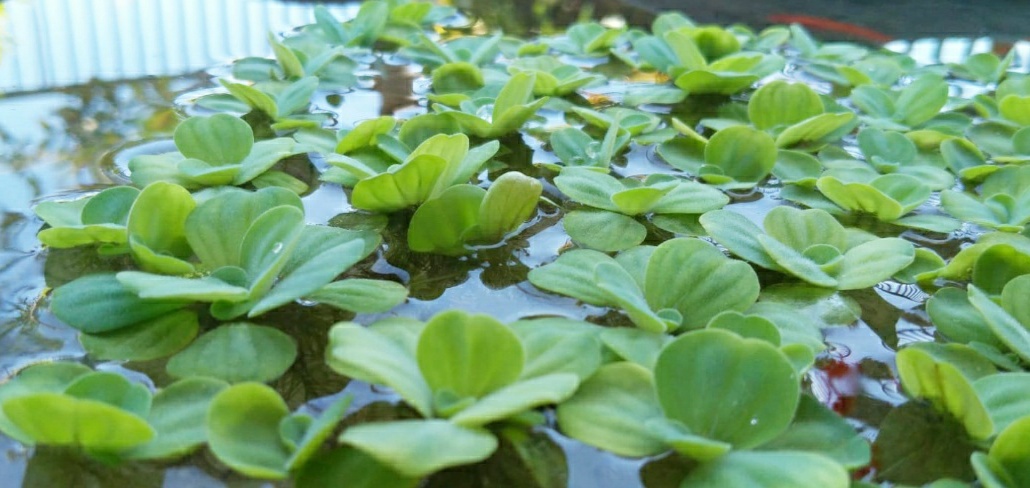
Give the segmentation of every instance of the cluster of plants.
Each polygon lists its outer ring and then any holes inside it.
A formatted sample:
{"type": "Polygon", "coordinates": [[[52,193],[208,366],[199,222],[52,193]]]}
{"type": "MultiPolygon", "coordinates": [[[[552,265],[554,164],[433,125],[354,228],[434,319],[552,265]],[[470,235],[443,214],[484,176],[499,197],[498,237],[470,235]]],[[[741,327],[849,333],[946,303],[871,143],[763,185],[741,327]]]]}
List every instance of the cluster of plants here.
{"type": "Polygon", "coordinates": [[[43,201],[34,210],[45,225],[38,235],[53,260],[61,251],[100,256],[105,265],[51,285],[49,312],[79,332],[82,346],[93,360],[161,365],[160,388],[74,362],[29,365],[0,386],[0,432],[29,446],[71,446],[105,462],[178,459],[204,446],[227,467],[252,478],[291,479],[298,486],[412,486],[444,479],[470,465],[487,466],[496,484],[507,468],[490,463],[499,456],[521,464],[536,487],[565,486],[567,473],[544,470],[549,454],[533,443],[542,426],[617,456],[650,458],[641,475],[649,486],[842,487],[879,483],[1014,488],[1030,485],[1030,171],[1030,77],[1007,71],[1012,58],[980,53],[961,65],[918,66],[909,56],[847,43],[819,43],[798,26],[751,29],[696,24],[679,13],[662,14],[648,30],[582,23],[557,36],[522,41],[499,34],[444,36],[431,29],[454,12],[425,2],[372,0],[344,23],[319,7],[313,23],[270,41],[275,57],[239,59],[217,93],[200,99],[174,131],[172,152],[134,156],[127,164],[131,180],[78,199],[43,201]],[[817,397],[809,380],[827,356],[824,329],[854,325],[860,314],[852,294],[887,282],[913,284],[933,295],[924,305],[935,329],[934,341],[909,343],[897,353],[896,377],[908,400],[886,412],[873,441],[817,397]],[[520,278],[569,307],[569,316],[540,316],[531,309],[514,323],[454,309],[418,318],[394,312],[415,285],[379,275],[375,265],[404,252],[469,264],[494,251],[518,253],[518,241],[548,225],[561,225],[569,244],[520,278]],[[276,311],[290,306],[333,311],[323,362],[337,374],[396,394],[386,413],[355,407],[343,394],[316,413],[309,407],[293,411],[273,383],[298,362],[301,327],[285,328],[276,311]],[[402,120],[388,114],[340,129],[318,100],[357,86],[364,65],[384,52],[419,64],[431,82],[425,113],[402,120]],[[307,222],[311,191],[329,185],[343,189],[349,209],[326,224],[307,222]],[[961,229],[969,244],[951,257],[924,245],[961,229]],[[760,216],[737,213],[733,205],[760,196],[782,201],[760,216]],[[658,160],[646,174],[634,173],[627,162],[642,150],[658,160]],[[974,96],[957,96],[952,84],[978,82],[974,96]],[[528,163],[517,155],[534,144],[528,163]]]}

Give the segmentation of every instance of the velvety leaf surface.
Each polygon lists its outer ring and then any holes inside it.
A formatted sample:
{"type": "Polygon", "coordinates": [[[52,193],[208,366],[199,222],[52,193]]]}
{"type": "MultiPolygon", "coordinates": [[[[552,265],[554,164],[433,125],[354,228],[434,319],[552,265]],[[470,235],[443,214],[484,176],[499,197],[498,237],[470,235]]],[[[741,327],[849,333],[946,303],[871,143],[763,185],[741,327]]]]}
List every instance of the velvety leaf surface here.
{"type": "Polygon", "coordinates": [[[292,337],[274,328],[246,323],[236,323],[223,325],[202,335],[187,348],[174,356],[168,361],[167,370],[173,376],[180,378],[203,376],[220,379],[230,383],[270,381],[282,375],[293,363],[297,355],[297,345],[292,337]]]}
{"type": "Polygon", "coordinates": [[[653,380],[650,371],[634,363],[620,362],[605,365],[579,387],[574,396],[560,404],[557,409],[558,424],[564,434],[587,444],[607,450],[622,456],[639,457],[657,454],[668,449],[663,441],[643,425],[647,420],[664,416],[655,395],[653,380]]]}
{"type": "Polygon", "coordinates": [[[216,394],[228,387],[226,383],[210,378],[194,377],[175,382],[154,395],[147,421],[156,430],[156,436],[149,442],[133,449],[125,455],[130,458],[149,459],[174,458],[188,453],[207,441],[207,429],[205,424],[208,408],[216,394]]]}
{"type": "Polygon", "coordinates": [[[499,388],[511,384],[520,376],[526,358],[521,342],[511,329],[489,316],[478,314],[474,315],[455,310],[437,314],[426,325],[419,339],[416,358],[420,369],[430,387],[435,391],[446,390],[461,398],[468,397],[478,398],[499,388]]]}
{"type": "Polygon", "coordinates": [[[83,332],[90,333],[102,333],[157,318],[187,305],[189,301],[177,300],[144,300],[124,287],[113,274],[98,274],[84,276],[55,289],[51,301],[51,310],[56,316],[69,325],[83,332]]]}
{"type": "Polygon", "coordinates": [[[481,461],[491,455],[498,446],[497,438],[487,431],[459,426],[448,421],[431,419],[427,420],[404,420],[388,422],[370,422],[348,428],[339,438],[340,442],[357,448],[402,474],[413,478],[426,476],[434,472],[448,467],[481,461]]]}
{"type": "Polygon", "coordinates": [[[972,386],[971,381],[949,362],[939,361],[927,352],[916,348],[905,348],[897,354],[898,373],[905,388],[913,397],[926,399],[941,411],[953,416],[962,424],[970,436],[976,439],[984,439],[993,434],[994,426],[988,412],[981,402],[972,386]]]}
{"type": "Polygon", "coordinates": [[[798,405],[800,388],[798,376],[790,362],[777,348],[763,341],[742,338],[731,332],[707,329],[683,334],[664,348],[655,366],[655,380],[658,398],[667,417],[682,422],[690,431],[711,439],[731,443],[737,448],[755,447],[773,439],[787,429],[798,405]],[[721,399],[734,398],[732,404],[721,399]]]}
{"type": "Polygon", "coordinates": [[[254,142],[252,130],[246,122],[234,116],[226,114],[217,114],[209,117],[198,116],[189,118],[177,126],[174,135],[175,145],[186,158],[194,158],[215,165],[223,165],[239,163],[249,154],[254,142]]]}
{"type": "Polygon", "coordinates": [[[718,459],[701,465],[690,473],[680,486],[713,488],[720,487],[762,488],[773,486],[813,488],[845,488],[851,485],[848,474],[841,465],[829,458],[816,453],[786,451],[768,452],[746,451],[733,451],[718,459]]]}
{"type": "Polygon", "coordinates": [[[226,388],[212,398],[206,417],[206,425],[209,448],[218,459],[235,470],[253,477],[267,479],[284,479],[287,475],[286,464],[291,454],[280,438],[279,423],[289,414],[289,409],[276,391],[260,383],[245,382],[226,388]]]}

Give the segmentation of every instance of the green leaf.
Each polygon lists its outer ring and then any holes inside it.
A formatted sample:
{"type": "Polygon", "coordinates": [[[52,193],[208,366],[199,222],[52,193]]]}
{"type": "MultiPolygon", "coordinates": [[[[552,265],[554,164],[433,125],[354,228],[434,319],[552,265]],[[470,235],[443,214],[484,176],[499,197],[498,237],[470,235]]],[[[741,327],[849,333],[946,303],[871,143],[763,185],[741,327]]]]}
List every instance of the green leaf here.
{"type": "Polygon", "coordinates": [[[683,334],[663,348],[655,367],[655,382],[658,399],[667,417],[683,423],[687,428],[708,438],[733,444],[735,448],[742,449],[758,446],[782,434],[791,422],[799,401],[800,387],[798,375],[786,356],[774,346],[761,340],[742,338],[731,332],[714,329],[706,329],[683,334]],[[722,400],[733,397],[732,404],[722,400]]]}
{"type": "Polygon", "coordinates": [[[672,340],[672,336],[662,333],[656,333],[637,328],[607,328],[602,332],[601,337],[606,347],[622,359],[635,363],[651,371],[663,346],[672,340]]]}
{"type": "Polygon", "coordinates": [[[978,342],[999,348],[1003,348],[1004,344],[996,337],[981,314],[970,302],[966,291],[951,287],[941,289],[928,300],[926,306],[926,311],[937,328],[938,332],[951,341],[964,344],[978,342]]]}
{"type": "Polygon", "coordinates": [[[254,144],[253,132],[247,122],[228,114],[217,114],[210,116],[196,116],[188,118],[177,126],[173,137],[177,148],[187,158],[197,159],[213,165],[227,165],[240,163],[246,158],[254,144]]]}
{"type": "Polygon", "coordinates": [[[976,449],[967,436],[962,425],[949,416],[941,414],[926,404],[918,402],[908,402],[890,411],[881,423],[880,431],[873,445],[874,458],[880,468],[876,479],[915,485],[920,485],[944,478],[952,478],[971,481],[973,474],[968,462],[970,454],[976,449]]]}
{"type": "Polygon", "coordinates": [[[1013,352],[1024,361],[1030,362],[1030,331],[1001,307],[992,301],[990,297],[973,285],[968,286],[968,297],[971,304],[982,314],[990,329],[996,336],[1002,342],[1013,352]]]}
{"type": "Polygon", "coordinates": [[[136,260],[144,270],[163,274],[186,274],[193,271],[193,266],[182,259],[190,256],[190,248],[185,233],[185,223],[189,214],[194,210],[196,204],[189,191],[177,185],[163,182],[155,182],[144,188],[136,199],[128,216],[127,227],[129,245],[136,260]]]}
{"type": "Polygon", "coordinates": [[[511,171],[503,174],[494,181],[486,192],[479,209],[478,228],[478,237],[488,241],[498,241],[506,234],[512,232],[534,215],[537,203],[542,192],[542,185],[537,179],[529,177],[515,171],[511,171]]]}
{"type": "Polygon", "coordinates": [[[838,415],[821,404],[812,396],[802,395],[795,417],[787,430],[777,437],[761,446],[760,450],[777,451],[803,451],[821,454],[832,459],[848,469],[857,469],[870,464],[871,454],[869,442],[855,431],[854,427],[838,415]]]}
{"type": "Polygon", "coordinates": [[[68,385],[63,394],[68,396],[86,400],[93,400],[113,406],[142,418],[148,414],[151,404],[151,394],[147,387],[141,384],[132,382],[119,374],[106,372],[93,372],[78,377],[68,385]]]}
{"type": "Polygon", "coordinates": [[[233,97],[245,103],[247,107],[263,112],[273,120],[279,117],[279,108],[274,98],[269,94],[253,86],[228,81],[224,79],[219,79],[220,84],[226,88],[233,97]]]}
{"type": "Polygon", "coordinates": [[[51,301],[51,311],[66,324],[85,333],[99,333],[110,331],[157,318],[188,305],[189,301],[175,300],[144,300],[124,287],[113,274],[98,274],[84,276],[55,289],[51,301]]]}
{"type": "Polygon", "coordinates": [[[845,252],[837,276],[837,288],[843,290],[867,288],[887,279],[913,262],[915,258],[915,250],[911,243],[899,238],[883,238],[867,242],[851,248],[845,252]]]}
{"type": "Polygon", "coordinates": [[[343,395],[322,411],[318,418],[310,422],[286,463],[288,471],[294,472],[301,467],[319,451],[324,443],[332,434],[344,416],[353,399],[352,395],[343,395]]]}
{"type": "Polygon", "coordinates": [[[594,285],[594,270],[599,263],[606,262],[615,262],[608,256],[598,251],[577,249],[569,251],[562,254],[553,262],[530,271],[528,275],[529,281],[535,286],[542,289],[566,295],[592,305],[606,306],[613,304],[608,294],[594,285]]]}
{"type": "Polygon", "coordinates": [[[650,332],[657,333],[669,332],[678,328],[684,319],[679,313],[658,315],[648,304],[638,283],[626,269],[616,263],[604,262],[598,264],[594,269],[594,277],[593,281],[597,287],[605,291],[613,302],[625,311],[633,323],[639,327],[650,332]]]}
{"type": "Polygon", "coordinates": [[[206,417],[208,444],[212,452],[221,461],[233,469],[251,477],[267,479],[283,479],[287,477],[286,463],[291,454],[280,438],[279,424],[289,413],[287,405],[275,390],[263,384],[247,382],[226,388],[212,398],[206,417]]]}
{"type": "Polygon", "coordinates": [[[393,117],[387,116],[383,116],[377,118],[361,122],[340,138],[335,148],[335,152],[339,154],[347,154],[357,149],[365,147],[375,146],[378,136],[390,133],[396,125],[396,121],[393,117]]]}
{"type": "Polygon", "coordinates": [[[736,182],[753,186],[769,174],[776,162],[777,152],[775,141],[766,133],[744,126],[737,126],[724,129],[712,136],[705,148],[704,157],[706,164],[719,168],[723,174],[729,176],[736,182]]]}
{"type": "MultiPolygon", "coordinates": [[[[43,362],[28,366],[11,379],[0,385],[0,406],[9,399],[36,393],[61,393],[76,379],[92,371],[88,368],[80,364],[63,362],[43,362]]],[[[20,431],[9,419],[0,408],[0,429],[4,434],[25,444],[30,444],[33,440],[25,433],[20,431]]]]}
{"type": "Polygon", "coordinates": [[[377,232],[355,231],[322,226],[305,226],[294,250],[281,272],[278,280],[270,291],[253,306],[248,315],[252,317],[318,291],[339,275],[373,252],[381,240],[377,232]]]}
{"type": "Polygon", "coordinates": [[[381,463],[374,458],[357,449],[350,447],[340,447],[332,450],[320,452],[304,465],[296,475],[295,481],[297,488],[320,488],[330,486],[346,486],[354,488],[414,488],[422,481],[417,478],[405,477],[393,469],[381,463]]]}
{"type": "Polygon", "coordinates": [[[576,243],[584,247],[606,252],[611,252],[624,250],[639,244],[644,241],[647,234],[646,227],[631,217],[619,213],[603,210],[576,210],[566,213],[561,223],[569,235],[576,243]]]}
{"type": "Polygon", "coordinates": [[[986,249],[977,259],[973,267],[972,280],[976,287],[991,295],[1000,295],[1005,287],[1017,277],[1030,273],[1030,256],[1022,252],[1018,249],[1008,244],[997,244],[986,249]]]}
{"type": "Polygon", "coordinates": [[[299,240],[304,226],[304,212],[292,206],[279,206],[264,212],[251,224],[241,243],[240,254],[241,267],[247,274],[252,297],[259,297],[268,292],[283,269],[299,240]]]}
{"type": "Polygon", "coordinates": [[[34,444],[79,447],[96,451],[118,451],[142,444],[154,437],[155,431],[144,420],[135,414],[104,402],[48,392],[27,394],[8,399],[2,404],[3,413],[12,424],[34,444]]]}
{"type": "Polygon", "coordinates": [[[380,313],[385,312],[404,302],[408,295],[408,289],[402,285],[391,281],[367,279],[351,278],[328,284],[305,296],[305,299],[329,305],[358,313],[380,313]]]}
{"type": "Polygon", "coordinates": [[[360,181],[355,185],[351,198],[351,205],[360,209],[378,212],[392,212],[420,204],[429,198],[437,182],[446,170],[448,163],[443,157],[427,154],[417,154],[413,153],[409,160],[392,172],[383,173],[360,181]]]}
{"type": "Polygon", "coordinates": [[[462,427],[445,420],[401,420],[401,421],[365,423],[346,429],[339,439],[341,443],[356,447],[405,476],[419,478],[448,467],[474,463],[486,459],[498,448],[497,438],[487,431],[462,427]]]}
{"type": "Polygon", "coordinates": [[[254,221],[264,212],[278,206],[287,205],[302,209],[303,205],[300,199],[295,193],[279,188],[266,188],[253,192],[238,190],[228,190],[199,204],[187,218],[185,224],[187,240],[195,253],[208,269],[215,269],[225,266],[241,266],[240,249],[247,230],[254,221]]]}
{"type": "Polygon", "coordinates": [[[768,269],[777,270],[783,270],[764,248],[757,238],[763,231],[749,219],[735,212],[724,210],[714,210],[703,214],[700,218],[700,223],[711,237],[724,246],[732,253],[748,261],[768,269]]]}
{"type": "Polygon", "coordinates": [[[658,454],[668,449],[663,441],[643,424],[648,420],[663,416],[654,391],[654,381],[650,372],[644,367],[628,362],[617,362],[602,366],[593,376],[583,383],[572,397],[560,404],[557,409],[558,424],[564,434],[582,442],[614,453],[621,456],[640,457],[658,454]]]}
{"type": "Polygon", "coordinates": [[[292,365],[297,355],[297,346],[293,338],[274,328],[241,322],[223,325],[201,336],[187,348],[174,356],[167,362],[167,370],[170,375],[179,378],[202,376],[220,379],[230,383],[271,381],[279,377],[292,365]]]}
{"type": "MultiPolygon", "coordinates": [[[[357,324],[345,322],[336,325],[330,330],[326,361],[329,366],[338,373],[360,381],[389,386],[409,404],[425,417],[431,417],[433,412],[432,405],[433,393],[424,379],[414,356],[413,346],[411,352],[376,329],[384,327],[381,322],[368,329],[357,324]]],[[[408,328],[412,323],[400,323],[400,327],[408,328]]],[[[412,330],[411,335],[422,332],[419,330],[412,330]]],[[[421,323],[417,322],[413,324],[421,328],[421,323]]]]}
{"type": "Polygon", "coordinates": [[[478,427],[514,416],[539,406],[560,403],[572,395],[579,385],[579,377],[570,373],[555,373],[519,381],[498,389],[488,394],[450,418],[451,422],[464,427],[478,427]]]}
{"type": "Polygon", "coordinates": [[[690,329],[703,327],[712,317],[726,310],[744,311],[757,299],[760,287],[757,276],[752,268],[745,263],[728,258],[712,245],[696,239],[678,238],[666,242],[658,246],[648,261],[644,289],[645,295],[652,310],[676,309],[683,317],[683,327],[690,329]]]}
{"type": "Polygon", "coordinates": [[[159,391],[154,397],[147,421],[156,430],[156,435],[150,442],[136,447],[126,453],[126,457],[136,459],[161,459],[172,458],[184,455],[194,450],[207,441],[208,437],[205,421],[209,407],[214,396],[229,386],[225,382],[209,378],[197,377],[178,381],[159,391]]]}
{"type": "Polygon", "coordinates": [[[602,346],[599,337],[601,329],[594,325],[586,322],[557,317],[547,317],[513,322],[510,326],[519,337],[526,352],[526,361],[520,379],[524,380],[555,373],[573,373],[582,381],[593,374],[602,362],[602,346]]]}
{"type": "Polygon", "coordinates": [[[470,252],[465,246],[467,239],[473,237],[477,232],[482,206],[487,192],[481,188],[467,184],[450,187],[437,197],[427,201],[417,209],[411,219],[408,231],[408,245],[411,250],[417,252],[432,252],[450,255],[460,255],[470,252]]]}
{"type": "Polygon", "coordinates": [[[743,451],[733,451],[713,461],[702,464],[684,479],[681,486],[708,488],[726,487],[759,488],[774,486],[806,488],[846,488],[851,486],[848,474],[842,466],[830,458],[816,453],[787,451],[769,452],[743,451]]]}
{"type": "Polygon", "coordinates": [[[895,110],[893,119],[912,127],[923,123],[936,116],[948,101],[948,86],[944,79],[938,75],[929,74],[921,76],[902,89],[895,103],[895,110]]]}
{"type": "Polygon", "coordinates": [[[447,390],[461,398],[469,397],[477,398],[512,383],[520,376],[525,360],[525,353],[520,341],[511,329],[489,316],[480,314],[473,315],[456,310],[436,314],[426,325],[419,338],[416,357],[420,370],[431,389],[435,391],[447,390]]]}
{"type": "Polygon", "coordinates": [[[763,86],[755,91],[748,103],[748,114],[749,118],[756,128],[764,130],[780,126],[789,126],[809,118],[823,113],[824,109],[822,101],[816,92],[803,83],[791,83],[781,80],[776,80],[763,86]]]}
{"type": "Polygon", "coordinates": [[[1030,451],[1025,441],[1030,432],[1030,415],[1014,422],[998,435],[991,447],[988,456],[992,466],[997,466],[1011,482],[1008,486],[1023,486],[1030,482],[1030,451]]]}
{"type": "Polygon", "coordinates": [[[786,128],[776,138],[776,147],[785,148],[793,147],[798,149],[811,150],[818,149],[828,143],[838,140],[852,131],[859,121],[853,112],[842,112],[840,113],[826,113],[817,115],[786,128]]]}
{"type": "Polygon", "coordinates": [[[994,424],[996,433],[1007,429],[1009,425],[1021,418],[1030,415],[1030,398],[1025,394],[1030,384],[1030,373],[1019,372],[1017,373],[1003,373],[984,376],[973,382],[973,386],[978,396],[987,410],[994,424]]]}
{"type": "Polygon", "coordinates": [[[130,361],[145,361],[169,356],[187,346],[197,336],[199,325],[196,312],[189,310],[178,310],[154,319],[100,334],[82,334],[79,339],[86,351],[93,357],[98,359],[130,361]]]}
{"type": "Polygon", "coordinates": [[[994,426],[986,409],[978,398],[970,380],[951,363],[938,360],[922,349],[909,347],[900,351],[897,356],[898,373],[903,385],[911,396],[928,400],[939,410],[953,416],[963,425],[967,433],[975,439],[985,439],[991,436],[994,431],[994,426]]]}
{"type": "Polygon", "coordinates": [[[247,299],[251,293],[249,289],[227,283],[214,276],[209,276],[198,278],[190,278],[160,275],[134,271],[123,271],[116,275],[118,281],[124,288],[137,294],[141,299],[152,300],[178,300],[211,302],[222,301],[239,302],[247,299]]]}

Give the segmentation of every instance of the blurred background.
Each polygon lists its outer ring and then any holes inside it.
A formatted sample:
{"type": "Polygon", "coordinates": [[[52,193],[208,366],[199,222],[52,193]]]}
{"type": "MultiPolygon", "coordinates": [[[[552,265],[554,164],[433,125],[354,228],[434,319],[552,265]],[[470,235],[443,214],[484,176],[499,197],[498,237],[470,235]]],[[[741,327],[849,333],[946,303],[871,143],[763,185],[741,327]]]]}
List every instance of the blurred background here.
{"type": "MultiPolygon", "coordinates": [[[[129,79],[154,75],[174,75],[202,69],[240,56],[266,54],[266,32],[278,31],[309,22],[314,2],[267,0],[0,0],[0,93],[23,92],[84,83],[91,79],[129,79]]],[[[492,26],[513,35],[552,32],[580,19],[617,17],[631,25],[647,26],[657,12],[677,9],[701,23],[742,24],[758,29],[773,23],[800,23],[824,40],[852,40],[876,45],[898,40],[937,39],[930,48],[939,49],[949,38],[967,50],[980,38],[980,48],[1003,50],[1029,34],[1030,5],[1021,0],[732,0],[444,0],[492,26]]],[[[324,0],[339,18],[347,18],[355,5],[324,0]]],[[[894,44],[908,50],[912,44],[894,44]]]]}

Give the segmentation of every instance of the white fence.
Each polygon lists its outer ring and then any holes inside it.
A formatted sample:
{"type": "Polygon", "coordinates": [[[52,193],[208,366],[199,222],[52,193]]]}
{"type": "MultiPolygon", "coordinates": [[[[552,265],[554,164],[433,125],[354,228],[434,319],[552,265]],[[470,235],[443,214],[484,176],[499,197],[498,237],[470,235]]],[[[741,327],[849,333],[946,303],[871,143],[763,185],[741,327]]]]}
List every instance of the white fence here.
{"type": "MultiPolygon", "coordinates": [[[[134,78],[153,75],[175,75],[205,68],[241,56],[270,54],[266,38],[268,31],[281,31],[312,21],[313,3],[286,3],[269,0],[10,0],[0,4],[0,93],[35,91],[53,87],[82,84],[94,78],[109,80],[134,78]]],[[[340,20],[350,18],[356,11],[356,4],[329,7],[340,20]]]]}

